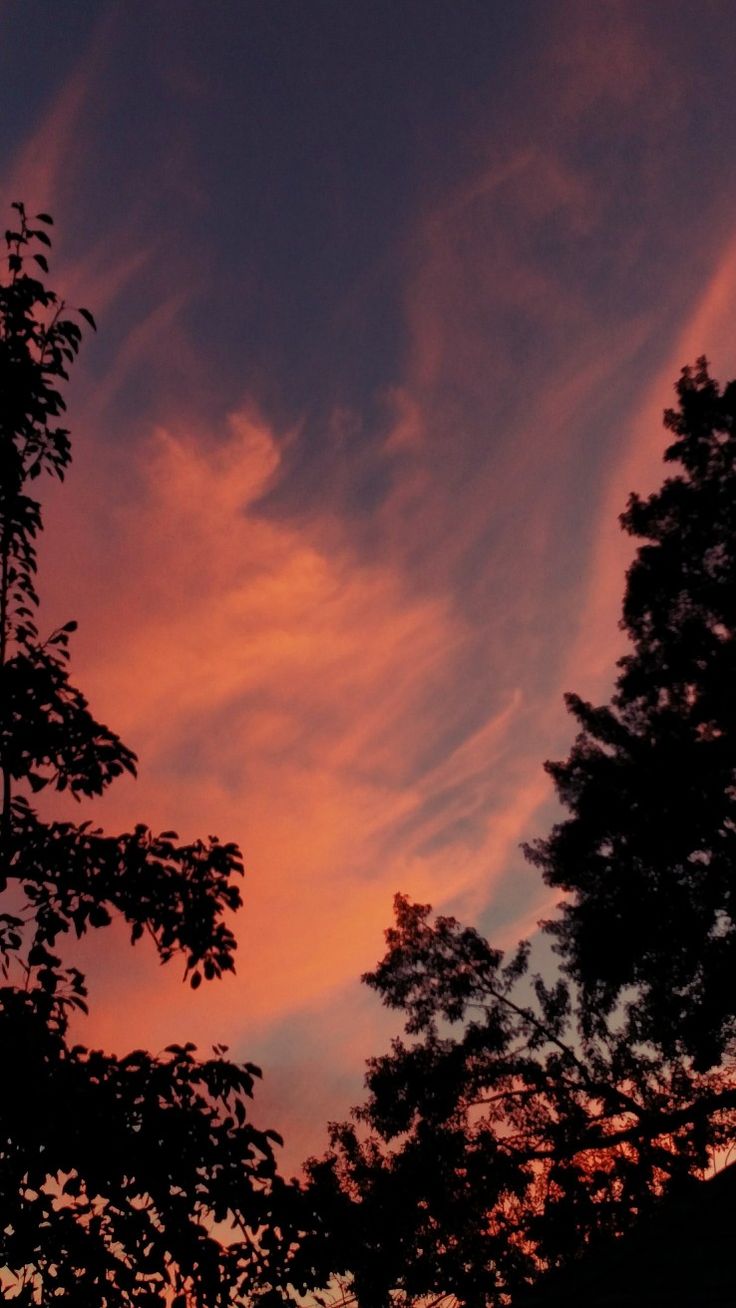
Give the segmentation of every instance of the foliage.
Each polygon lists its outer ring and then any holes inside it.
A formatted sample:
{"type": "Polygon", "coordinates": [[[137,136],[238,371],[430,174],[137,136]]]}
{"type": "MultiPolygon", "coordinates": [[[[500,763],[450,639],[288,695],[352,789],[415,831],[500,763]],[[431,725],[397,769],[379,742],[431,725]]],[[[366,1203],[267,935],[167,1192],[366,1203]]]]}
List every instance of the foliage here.
{"type": "Polygon", "coordinates": [[[2,1293],[19,1304],[42,1304],[67,1294],[89,1305],[212,1305],[285,1293],[298,1223],[299,1192],[279,1179],[272,1147],[278,1136],[251,1126],[246,1109],[258,1068],[227,1062],[223,1046],[201,1061],[192,1046],[173,1046],[160,1057],[137,1051],[121,1059],[68,1044],[69,1015],[87,1004],[84,976],[63,962],[60,942],[124,917],[134,942],[147,932],[163,962],[180,955],[192,987],[232,970],[236,940],[223,915],[241,906],[239,849],[212,839],[182,845],[171,831],[156,836],[145,827],[111,837],[87,822],[46,821],[33,806],[33,796],[48,786],[78,799],[100,795],[119,774],[135,772],[135,756],[110,729],[96,721],[83,695],[69,680],[69,623],[42,640],[37,626],[36,546],[42,510],[29,488],[44,473],[62,479],[71,459],[61,391],[81,344],[80,319],[95,327],[89,310],[70,311],[38,275],[47,271],[50,217],[40,213],[32,226],[22,205],[15,203],[16,228],[6,233],[9,278],[0,289],[0,766],[2,781],[0,889],[5,901],[0,918],[0,1041],[7,1063],[0,1087],[0,1256],[2,1293]]]}
{"type": "Polygon", "coordinates": [[[635,1021],[639,1035],[668,1052],[691,1052],[703,1068],[718,1063],[736,1028],[736,564],[736,381],[721,391],[701,357],[694,369],[684,368],[677,389],[679,406],[665,414],[665,425],[675,436],[664,457],[680,469],[646,500],[632,494],[621,524],[632,535],[644,541],[628,574],[622,623],[633,644],[623,660],[610,707],[595,707],[572,695],[567,702],[581,729],[567,761],[547,765],[570,817],[530,851],[549,884],[569,892],[559,921],[553,925],[567,970],[580,983],[593,1011],[611,1011],[628,986],[636,989],[635,1021]]]}
{"type": "Polygon", "coordinates": [[[322,1253],[332,1270],[350,1274],[359,1305],[411,1302],[450,1293],[464,1304],[503,1304],[547,1267],[563,1264],[585,1247],[619,1234],[707,1163],[709,1151],[732,1137],[736,1118],[736,1089],[725,1075],[699,1073],[688,1063],[632,1043],[630,1027],[598,1024],[588,1033],[573,991],[564,979],[548,986],[540,976],[529,976],[526,944],[508,960],[475,931],[397,896],[395,927],[387,932],[388,953],[375,971],[364,978],[389,1007],[404,1010],[407,1040],[395,1040],[389,1054],[369,1061],[366,1080],[369,1097],[350,1122],[333,1126],[329,1155],[308,1165],[314,1201],[328,1219],[332,1239],[322,1253]]]}
{"type": "Polygon", "coordinates": [[[332,1126],[329,1154],[308,1164],[311,1189],[331,1232],[321,1254],[331,1271],[345,1276],[360,1307],[453,1299],[470,1306],[514,1303],[545,1269],[560,1266],[622,1234],[668,1195],[692,1183],[718,1149],[733,1141],[736,1124],[736,1081],[718,1067],[736,1018],[734,950],[734,676],[736,493],[733,422],[736,383],[719,392],[702,359],[678,383],[679,411],[665,416],[677,439],[665,455],[685,469],[645,502],[633,495],[622,523],[647,541],[629,571],[623,616],[634,647],[622,662],[612,706],[601,710],[568,698],[582,729],[567,763],[548,765],[571,817],[530,850],[549,882],[572,893],[551,929],[564,966],[553,984],[531,973],[527,943],[508,959],[476,932],[399,896],[385,959],[364,979],[389,1007],[403,1011],[406,1036],[367,1065],[367,1100],[349,1122],[332,1126]]]}

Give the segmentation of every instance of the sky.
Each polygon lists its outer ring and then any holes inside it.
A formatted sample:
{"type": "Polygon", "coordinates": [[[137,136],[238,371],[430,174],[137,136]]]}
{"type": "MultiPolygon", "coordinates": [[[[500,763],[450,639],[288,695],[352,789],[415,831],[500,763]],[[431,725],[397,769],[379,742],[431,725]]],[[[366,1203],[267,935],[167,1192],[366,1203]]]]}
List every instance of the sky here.
{"type": "Polygon", "coordinates": [[[325,1125],[360,1099],[363,1064],[399,1027],[358,980],[379,958],[396,890],[478,925],[500,946],[529,934],[555,904],[518,846],[547,831],[557,812],[542,761],[564,756],[572,740],[562,692],[605,699],[625,643],[617,622],[631,544],[617,528],[629,492],[653,490],[661,479],[662,415],[681,367],[705,352],[722,381],[736,375],[736,101],[732,93],[736,13],[730,0],[284,0],[0,0],[0,196],[55,215],[52,281],[70,303],[91,308],[100,331],[87,339],[69,391],[75,462],[67,483],[46,489],[41,574],[44,623],[79,619],[72,672],[97,712],[141,757],[138,782],[120,781],[89,814],[114,831],[136,824],[237,840],[247,862],[236,977],[192,991],[117,927],[82,941],[74,958],[91,974],[91,1012],[78,1038],[117,1051],[190,1039],[263,1064],[254,1118],[286,1135],[285,1169],[325,1147],[325,1125]]]}

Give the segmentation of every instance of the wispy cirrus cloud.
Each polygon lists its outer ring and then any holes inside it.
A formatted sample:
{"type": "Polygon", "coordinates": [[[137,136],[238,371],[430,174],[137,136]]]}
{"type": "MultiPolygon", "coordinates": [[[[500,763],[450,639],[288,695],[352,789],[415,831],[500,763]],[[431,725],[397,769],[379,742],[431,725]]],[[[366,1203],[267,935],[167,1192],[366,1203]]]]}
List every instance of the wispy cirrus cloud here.
{"type": "Polygon", "coordinates": [[[674,404],[673,385],[684,366],[693,364],[700,355],[708,357],[713,375],[724,381],[731,378],[736,364],[733,342],[736,337],[736,239],[728,239],[714,258],[711,272],[695,302],[687,305],[670,338],[666,355],[630,415],[617,457],[603,483],[599,520],[588,561],[584,617],[578,638],[571,650],[567,675],[583,682],[584,693],[594,696],[604,693],[611,676],[611,653],[624,639],[612,637],[619,614],[623,577],[637,544],[619,530],[618,519],[632,490],[645,496],[662,483],[662,454],[667,438],[662,426],[663,411],[674,404]]]}
{"type": "Polygon", "coordinates": [[[136,30],[126,50],[153,79],[130,96],[110,61],[127,31],[123,15],[96,36],[99,57],[75,72],[19,156],[11,182],[36,207],[55,208],[80,237],[55,269],[69,299],[91,306],[101,320],[100,339],[84,353],[72,409],[78,456],[69,486],[50,496],[43,576],[50,618],[80,617],[74,672],[98,711],[141,753],[140,784],[121,783],[99,807],[110,828],[141,820],[190,835],[212,831],[243,844],[248,869],[238,977],[190,995],[176,974],[110,932],[81,946],[96,979],[86,1038],[114,1045],[222,1040],[275,1068],[267,1095],[301,1141],[356,1083],[358,1062],[386,1028],[356,988],[358,974],[376,959],[396,889],[482,922],[502,944],[533,928],[546,894],[517,851],[554,813],[541,759],[565,750],[570,734],[559,696],[567,688],[605,696],[622,637],[615,626],[629,548],[615,524],[629,489],[659,480],[660,413],[679,365],[704,349],[728,373],[734,281],[728,186],[708,194],[697,215],[678,208],[680,82],[675,48],[652,39],[651,18],[634,6],[545,6],[520,43],[517,65],[473,90],[473,113],[403,206],[395,228],[349,263],[350,235],[376,226],[350,205],[351,138],[330,137],[332,119],[318,96],[314,175],[340,178],[333,207],[313,203],[317,184],[292,152],[284,190],[296,216],[289,226],[281,189],[287,116],[268,139],[268,114],[284,108],[278,81],[257,138],[244,131],[258,106],[238,99],[246,79],[209,81],[199,49],[166,45],[161,24],[153,57],[136,30]],[[130,129],[146,162],[119,157],[120,204],[104,218],[93,165],[113,128],[93,104],[130,129]],[[307,1115],[293,1085],[321,1075],[307,1115]],[[312,1050],[319,1039],[334,1050],[329,1071],[312,1050]],[[151,197],[151,178],[161,177],[165,202],[151,197]],[[284,359],[308,358],[295,379],[284,359]],[[209,169],[219,149],[228,177],[209,169]],[[206,116],[219,105],[221,138],[206,116]],[[686,237],[693,258],[672,258],[686,237]],[[711,245],[697,240],[713,218],[711,245]],[[374,284],[392,291],[379,306],[374,284]]]}
{"type": "MultiPolygon", "coordinates": [[[[469,888],[490,867],[486,809],[494,766],[520,707],[518,692],[438,762],[425,761],[437,752],[436,732],[448,714],[447,689],[468,638],[448,599],[412,596],[396,570],[356,563],[347,539],[328,556],[302,530],[261,518],[254,506],[278,467],[278,449],[263,422],[242,414],[231,419],[229,438],[214,445],[157,432],[143,464],[141,501],[112,510],[110,545],[97,541],[93,564],[113,602],[102,608],[92,576],[85,579],[78,671],[98,709],[142,752],[142,796],[151,820],[191,831],[199,822],[241,836],[251,869],[243,928],[250,969],[269,978],[256,1008],[253,981],[246,981],[251,1016],[258,1019],[324,992],[370,960],[395,888],[440,900],[469,888]]],[[[112,795],[104,806],[107,820],[131,820],[138,798],[126,791],[121,805],[112,795]]],[[[496,840],[519,834],[506,812],[498,815],[496,840]]]]}

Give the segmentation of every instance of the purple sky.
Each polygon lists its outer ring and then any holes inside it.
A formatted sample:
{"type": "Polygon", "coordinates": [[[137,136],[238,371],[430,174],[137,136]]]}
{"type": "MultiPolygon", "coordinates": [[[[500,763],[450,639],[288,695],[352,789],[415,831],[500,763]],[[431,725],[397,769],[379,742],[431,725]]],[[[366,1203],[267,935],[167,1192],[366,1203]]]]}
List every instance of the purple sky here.
{"type": "Polygon", "coordinates": [[[55,213],[54,285],[99,318],[71,387],[76,466],[65,489],[49,493],[43,581],[47,621],[79,617],[74,673],[96,709],[141,754],[140,782],[120,784],[97,809],[110,828],[136,822],[239,840],[248,868],[238,978],[190,994],[177,974],[109,932],[79,949],[94,978],[92,1014],[79,1037],[116,1048],[191,1038],[264,1062],[257,1118],[285,1130],[290,1166],[323,1141],[323,1124],[359,1097],[362,1059],[381,1050],[394,1026],[356,980],[379,956],[396,889],[478,922],[501,944],[529,931],[550,901],[517,846],[547,828],[554,811],[541,761],[565,752],[571,736],[561,692],[606,696],[621,638],[615,626],[629,547],[615,524],[628,492],[660,481],[661,414],[680,366],[705,351],[722,380],[736,373],[735,9],[727,0],[629,2],[370,0],[147,0],[63,6],[40,0],[0,0],[0,83],[3,87],[2,197],[55,213]]]}

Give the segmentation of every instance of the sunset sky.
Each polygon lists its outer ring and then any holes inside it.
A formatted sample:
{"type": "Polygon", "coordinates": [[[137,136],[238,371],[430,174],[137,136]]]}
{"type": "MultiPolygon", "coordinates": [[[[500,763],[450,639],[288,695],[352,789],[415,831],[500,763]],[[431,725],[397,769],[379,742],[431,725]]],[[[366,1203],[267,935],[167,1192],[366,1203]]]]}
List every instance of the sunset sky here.
{"type": "Polygon", "coordinates": [[[119,1051],[192,1038],[264,1065],[254,1118],[285,1132],[287,1170],[324,1144],[324,1125],[359,1099],[363,1059],[382,1050],[397,1024],[357,980],[379,957],[397,889],[482,926],[499,945],[529,933],[553,903],[518,845],[546,831],[556,812],[541,762],[566,753],[572,730],[560,698],[566,689],[605,698],[623,642],[616,623],[630,547],[616,523],[630,489],[651,490],[661,479],[662,415],[681,365],[706,352],[721,381],[736,375],[736,6],[726,0],[316,0],[0,0],[1,169],[3,213],[16,198],[56,216],[52,284],[97,316],[70,389],[75,465],[63,489],[48,489],[41,581],[45,625],[77,617],[73,671],[96,711],[140,754],[140,780],[120,783],[89,813],[113,831],[141,821],[191,837],[212,832],[242,844],[247,868],[237,978],[192,992],[117,929],[83,942],[76,955],[92,976],[92,1009],[79,1038],[119,1051]]]}

